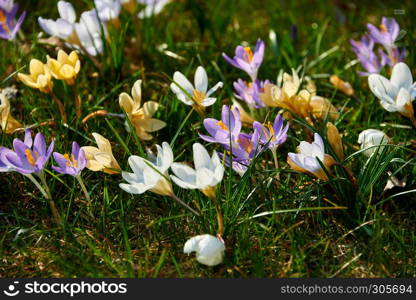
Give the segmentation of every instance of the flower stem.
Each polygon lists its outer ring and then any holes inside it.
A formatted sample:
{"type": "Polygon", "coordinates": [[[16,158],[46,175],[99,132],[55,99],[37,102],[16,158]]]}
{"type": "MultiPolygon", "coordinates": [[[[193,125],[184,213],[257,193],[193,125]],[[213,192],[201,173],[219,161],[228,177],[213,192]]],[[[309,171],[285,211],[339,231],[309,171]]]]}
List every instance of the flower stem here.
{"type": "Polygon", "coordinates": [[[38,175],[45,188],[46,192],[46,197],[49,201],[50,209],[51,209],[54,220],[57,225],[61,225],[62,223],[62,221],[59,213],[51,194],[49,187],[47,183],[43,172],[39,172],[38,175]]]}
{"type": "Polygon", "coordinates": [[[81,109],[81,105],[82,101],[80,96],[79,96],[77,92],[76,84],[75,82],[72,86],[73,88],[73,92],[75,96],[75,101],[76,113],[77,119],[80,119],[81,117],[82,112],[81,109]]]}
{"type": "Polygon", "coordinates": [[[200,216],[200,214],[184,202],[178,197],[174,194],[173,193],[169,196],[172,198],[181,205],[188,209],[190,211],[194,214],[198,216],[200,216]]]}
{"type": "Polygon", "coordinates": [[[79,175],[75,176],[75,177],[79,183],[84,193],[86,198],[89,203],[91,202],[90,196],[87,189],[86,188],[86,187],[80,175],[79,175]]]}
{"type": "Polygon", "coordinates": [[[25,176],[31,180],[39,190],[46,199],[49,199],[49,197],[45,190],[41,185],[35,178],[32,174],[24,174],[24,176],[25,176]]]}
{"type": "Polygon", "coordinates": [[[64,122],[67,123],[67,116],[65,110],[64,105],[60,99],[54,94],[56,93],[51,92],[52,97],[53,101],[57,104],[61,115],[64,122]]]}
{"type": "Polygon", "coordinates": [[[94,217],[94,216],[92,212],[91,201],[91,199],[87,189],[83,181],[81,176],[80,175],[76,175],[75,177],[79,183],[83,191],[87,201],[87,206],[88,212],[93,219],[94,217]]]}
{"type": "MultiPolygon", "coordinates": [[[[273,157],[276,170],[277,169],[279,169],[279,166],[277,156],[276,149],[271,149],[271,150],[273,157]]],[[[280,172],[277,172],[276,175],[276,179],[280,181],[280,172]]]]}
{"type": "Polygon", "coordinates": [[[217,201],[216,196],[215,196],[211,198],[214,204],[216,211],[217,215],[218,231],[218,236],[222,237],[224,231],[223,216],[220,208],[217,201]]]}

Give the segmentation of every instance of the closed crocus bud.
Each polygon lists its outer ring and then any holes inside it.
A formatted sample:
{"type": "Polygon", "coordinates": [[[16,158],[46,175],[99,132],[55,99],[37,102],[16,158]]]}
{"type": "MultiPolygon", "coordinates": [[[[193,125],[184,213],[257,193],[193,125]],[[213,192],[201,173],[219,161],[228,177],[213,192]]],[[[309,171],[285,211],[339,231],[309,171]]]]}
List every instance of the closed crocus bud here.
{"type": "Polygon", "coordinates": [[[75,83],[75,79],[81,68],[81,63],[76,52],[77,51],[73,51],[68,55],[63,49],[58,51],[57,59],[53,59],[48,56],[47,59],[47,64],[50,70],[53,77],[59,80],[65,80],[68,85],[72,85],[75,83]]]}
{"type": "Polygon", "coordinates": [[[342,140],[338,130],[335,125],[334,125],[330,122],[328,122],[326,126],[327,128],[327,136],[329,143],[339,159],[342,160],[345,158],[342,140]]]}
{"type": "Polygon", "coordinates": [[[317,118],[324,120],[326,119],[327,113],[330,120],[335,120],[339,117],[339,113],[336,107],[332,105],[330,101],[327,99],[323,97],[319,96],[312,96],[309,103],[312,114],[317,118]]]}
{"type": "Polygon", "coordinates": [[[22,124],[14,118],[11,114],[11,108],[9,100],[6,95],[5,91],[3,90],[0,94],[0,127],[2,131],[8,134],[13,133],[16,129],[21,128],[22,128],[22,124]]]}
{"type": "Polygon", "coordinates": [[[53,86],[52,78],[50,70],[47,65],[44,64],[40,61],[36,59],[32,59],[29,66],[30,74],[26,74],[18,73],[17,75],[19,80],[23,82],[26,85],[32,88],[37,89],[45,93],[51,93],[53,86]]]}
{"type": "Polygon", "coordinates": [[[368,150],[363,151],[363,154],[369,157],[374,153],[376,152],[380,152],[383,147],[375,147],[378,146],[387,144],[390,142],[390,138],[382,131],[375,129],[368,129],[363,131],[359,134],[358,141],[358,142],[361,146],[361,150],[369,148],[368,150]]]}
{"type": "Polygon", "coordinates": [[[331,84],[338,90],[339,90],[349,96],[352,96],[354,93],[354,91],[350,83],[342,80],[341,78],[336,75],[332,75],[329,80],[330,80],[331,84]]]}
{"type": "Polygon", "coordinates": [[[224,241],[221,239],[214,236],[208,234],[204,234],[193,237],[186,242],[184,246],[184,253],[189,254],[196,251],[196,258],[199,263],[209,266],[214,266],[222,263],[225,249],[224,241]]]}

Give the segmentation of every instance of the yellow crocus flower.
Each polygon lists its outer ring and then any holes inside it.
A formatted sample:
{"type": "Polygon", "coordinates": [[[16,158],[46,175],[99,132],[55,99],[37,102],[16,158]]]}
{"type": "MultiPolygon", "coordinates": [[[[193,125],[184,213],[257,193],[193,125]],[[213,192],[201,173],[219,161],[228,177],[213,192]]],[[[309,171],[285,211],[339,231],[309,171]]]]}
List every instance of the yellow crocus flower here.
{"type": "Polygon", "coordinates": [[[36,59],[32,59],[29,66],[30,74],[26,74],[18,73],[17,75],[19,80],[29,87],[40,90],[42,92],[47,93],[51,93],[53,86],[52,78],[50,70],[48,66],[44,64],[40,61],[36,59]]]}
{"type": "Polygon", "coordinates": [[[127,116],[131,122],[135,129],[138,136],[143,140],[150,140],[154,137],[148,132],[154,132],[159,130],[165,127],[166,123],[160,120],[152,118],[160,105],[156,102],[152,101],[148,101],[142,105],[141,104],[142,97],[141,88],[141,80],[137,80],[134,85],[131,92],[132,96],[125,93],[120,94],[119,99],[119,104],[122,109],[126,112],[127,116]]]}
{"type": "Polygon", "coordinates": [[[69,55],[63,50],[58,51],[57,59],[54,59],[48,56],[47,57],[47,65],[49,68],[53,77],[59,80],[64,80],[68,85],[72,85],[75,83],[75,79],[81,68],[81,63],[77,54],[76,51],[72,51],[69,55]]]}

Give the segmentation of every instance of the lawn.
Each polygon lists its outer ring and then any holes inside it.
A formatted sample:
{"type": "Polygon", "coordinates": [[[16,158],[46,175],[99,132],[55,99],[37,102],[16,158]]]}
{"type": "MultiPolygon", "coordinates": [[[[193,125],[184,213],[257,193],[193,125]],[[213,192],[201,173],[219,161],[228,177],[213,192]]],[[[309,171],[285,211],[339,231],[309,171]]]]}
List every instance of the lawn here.
{"type": "MultiPolygon", "coordinates": [[[[37,17],[55,20],[59,17],[56,0],[14,0],[20,4],[17,17],[26,10],[22,27],[13,40],[0,40],[0,88],[10,102],[10,114],[1,113],[0,146],[16,150],[14,139],[24,139],[26,127],[45,136],[47,146],[54,140],[54,152],[70,154],[74,140],[85,151],[87,167],[77,176],[62,174],[51,166],[59,166],[53,154],[45,164],[28,176],[12,167],[0,173],[0,277],[364,277],[416,277],[416,133],[412,103],[416,90],[403,111],[387,111],[373,91],[363,64],[353,51],[350,40],[359,40],[367,31],[368,22],[379,28],[383,17],[394,18],[401,27],[394,45],[407,53],[401,58],[416,79],[414,1],[375,1],[172,0],[158,13],[142,18],[136,16],[145,6],[123,7],[118,17],[101,23],[97,39],[102,47],[77,47],[80,68],[66,80],[56,78],[65,73],[63,69],[48,67],[54,73],[43,90],[30,86],[19,73],[28,75],[32,58],[47,63],[47,57],[56,58],[60,49],[71,53],[70,36],[66,40],[43,32],[37,17]],[[225,173],[201,173],[195,189],[181,187],[169,176],[188,169],[175,163],[169,171],[144,160],[150,150],[156,154],[156,145],[164,145],[162,162],[167,160],[167,149],[171,147],[174,161],[194,168],[193,151],[198,142],[214,157],[210,162],[225,173]],[[214,267],[199,263],[194,254],[184,254],[184,244],[189,238],[208,233],[220,250],[214,267]],[[259,39],[264,42],[264,57],[257,75],[237,68],[224,59],[223,52],[232,59],[236,46],[243,45],[247,60],[258,54],[254,49],[259,39]],[[211,96],[216,102],[203,106],[206,90],[189,92],[176,72],[180,72],[192,82],[199,65],[207,71],[209,89],[222,82],[211,96]],[[128,186],[120,171],[131,172],[130,156],[138,156],[146,180],[157,178],[164,187],[142,189],[144,185],[128,186]],[[310,157],[318,171],[312,172],[296,164],[297,147],[317,140],[322,139],[326,159],[318,157],[316,146],[310,157]],[[261,84],[255,104],[239,99],[233,84],[240,78],[247,82],[256,78],[271,81],[261,84]],[[360,132],[375,128],[386,133],[385,143],[363,151],[358,141],[360,132]],[[271,136],[278,130],[269,126],[280,115],[288,129],[280,143],[271,136]],[[230,105],[238,105],[244,133],[233,139],[231,118],[239,119],[230,105]],[[282,81],[295,85],[295,95],[282,102],[277,101],[282,81]],[[97,147],[94,132],[109,140],[113,156],[90,147],[97,147]],[[137,80],[141,80],[141,105],[148,103],[135,116],[128,101],[138,99],[137,80]],[[314,107],[299,95],[302,89],[319,100],[314,107]],[[218,136],[208,139],[207,118],[211,118],[218,136]],[[29,179],[43,177],[43,193],[29,179]],[[297,86],[293,75],[292,69],[297,72],[302,82],[297,86]],[[240,163],[239,149],[247,157],[240,163]],[[275,157],[271,150],[276,141],[275,157]],[[267,96],[267,86],[274,88],[267,96]]],[[[79,18],[81,12],[94,8],[93,0],[71,1],[79,18]]],[[[27,168],[34,168],[33,160],[40,160],[37,152],[24,152],[27,168]]],[[[63,166],[76,169],[82,160],[65,156],[63,166]]],[[[393,64],[386,63],[376,72],[390,79],[393,64]]],[[[13,163],[10,154],[0,149],[0,162],[13,163]]],[[[201,155],[194,160],[197,165],[207,163],[201,155]]],[[[2,28],[9,26],[0,18],[2,28]]]]}

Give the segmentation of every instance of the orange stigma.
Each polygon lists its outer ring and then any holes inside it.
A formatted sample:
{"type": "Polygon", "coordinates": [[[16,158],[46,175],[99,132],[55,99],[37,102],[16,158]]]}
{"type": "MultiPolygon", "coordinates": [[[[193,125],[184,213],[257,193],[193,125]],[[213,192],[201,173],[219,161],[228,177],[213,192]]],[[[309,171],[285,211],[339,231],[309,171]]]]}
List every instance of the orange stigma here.
{"type": "Polygon", "coordinates": [[[64,154],[63,157],[67,160],[66,165],[66,166],[71,167],[77,168],[78,164],[76,159],[75,158],[73,154],[72,154],[70,158],[69,154],[64,154]]]}
{"type": "Polygon", "coordinates": [[[219,121],[218,120],[217,125],[223,129],[223,130],[227,130],[228,131],[229,130],[227,126],[221,121],[219,121]]]}
{"type": "Polygon", "coordinates": [[[249,63],[251,63],[253,58],[253,54],[252,50],[248,47],[245,47],[244,49],[245,53],[244,60],[249,63]]]}
{"type": "Polygon", "coordinates": [[[238,141],[239,143],[247,153],[251,153],[251,152],[253,149],[253,145],[252,141],[251,141],[247,139],[239,139],[238,141]]]}
{"type": "Polygon", "coordinates": [[[206,97],[205,93],[204,93],[200,91],[195,89],[196,90],[193,90],[192,94],[194,101],[198,104],[200,104],[206,97]]]}
{"type": "Polygon", "coordinates": [[[29,149],[27,149],[23,152],[25,152],[25,155],[28,161],[32,167],[35,166],[36,162],[36,161],[33,155],[31,150],[29,149]]]}
{"type": "Polygon", "coordinates": [[[265,126],[264,131],[263,129],[266,138],[269,139],[271,138],[273,141],[275,138],[275,134],[273,126],[269,121],[265,126]],[[267,127],[268,131],[266,129],[267,127]]]}
{"type": "Polygon", "coordinates": [[[7,21],[6,23],[7,19],[6,16],[3,11],[0,10],[0,25],[3,29],[5,32],[9,33],[10,31],[9,27],[7,25],[7,21]]]}
{"type": "Polygon", "coordinates": [[[379,26],[381,31],[384,33],[388,31],[386,26],[384,24],[380,24],[380,26],[379,26]]]}

